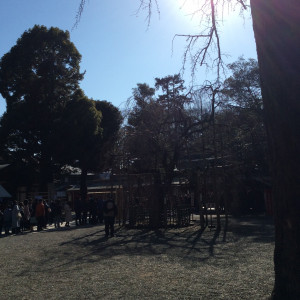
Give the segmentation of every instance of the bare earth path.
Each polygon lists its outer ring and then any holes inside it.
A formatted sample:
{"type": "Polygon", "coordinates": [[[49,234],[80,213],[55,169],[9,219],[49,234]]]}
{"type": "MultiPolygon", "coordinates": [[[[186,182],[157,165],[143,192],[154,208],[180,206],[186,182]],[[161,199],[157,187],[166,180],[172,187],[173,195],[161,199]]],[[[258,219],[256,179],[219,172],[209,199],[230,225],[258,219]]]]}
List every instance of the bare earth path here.
{"type": "Polygon", "coordinates": [[[274,280],[273,265],[274,233],[271,219],[262,216],[256,217],[252,216],[238,219],[230,218],[228,223],[227,230],[218,232],[214,229],[206,228],[202,233],[197,222],[193,226],[154,231],[118,228],[114,238],[104,239],[104,225],[80,227],[72,226],[68,229],[50,230],[0,238],[0,299],[141,299],[267,299],[271,292],[274,280]]]}

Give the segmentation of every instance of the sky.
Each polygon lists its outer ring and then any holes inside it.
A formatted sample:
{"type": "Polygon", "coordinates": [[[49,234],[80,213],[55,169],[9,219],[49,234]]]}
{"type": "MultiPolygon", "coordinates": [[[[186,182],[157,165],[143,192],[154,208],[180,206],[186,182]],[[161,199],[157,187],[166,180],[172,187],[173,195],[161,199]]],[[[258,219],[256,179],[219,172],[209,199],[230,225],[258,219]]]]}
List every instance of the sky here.
{"type": "MultiPolygon", "coordinates": [[[[80,2],[79,0],[0,0],[0,57],[7,53],[25,31],[31,28],[36,24],[56,27],[70,32],[70,39],[82,55],[81,70],[86,72],[80,86],[88,97],[97,100],[108,100],[121,109],[125,107],[126,100],[132,95],[132,89],[136,87],[138,83],[146,83],[153,87],[155,79],[178,73],[182,70],[183,55],[186,44],[185,38],[173,38],[177,34],[191,34],[199,32],[199,17],[191,15],[197,1],[204,0],[158,0],[160,14],[154,8],[149,27],[147,20],[147,13],[142,11],[137,13],[139,6],[139,0],[87,0],[79,25],[72,30],[80,2]]],[[[237,9],[232,13],[226,8],[220,26],[220,32],[222,52],[227,55],[223,57],[226,63],[234,62],[242,55],[245,59],[257,58],[250,13],[246,13],[242,19],[239,15],[237,9]]],[[[207,78],[211,79],[216,75],[200,68],[194,79],[194,84],[201,84],[207,78]]],[[[188,63],[182,76],[188,88],[191,83],[191,73],[188,63]]],[[[0,96],[0,117],[6,109],[5,100],[0,96]]]]}

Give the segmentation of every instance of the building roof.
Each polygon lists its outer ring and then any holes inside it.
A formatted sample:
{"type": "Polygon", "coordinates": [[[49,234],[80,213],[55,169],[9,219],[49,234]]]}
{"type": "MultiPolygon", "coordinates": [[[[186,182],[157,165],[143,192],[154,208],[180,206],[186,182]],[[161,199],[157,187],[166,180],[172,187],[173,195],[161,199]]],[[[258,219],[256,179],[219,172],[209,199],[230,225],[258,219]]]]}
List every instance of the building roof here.
{"type": "Polygon", "coordinates": [[[0,185],[0,198],[11,198],[12,196],[4,189],[2,185],[0,185]]]}
{"type": "Polygon", "coordinates": [[[4,169],[6,167],[10,165],[8,164],[0,164],[0,170],[4,169]]]}
{"type": "MultiPolygon", "coordinates": [[[[116,189],[117,189],[123,186],[119,185],[114,185],[108,184],[110,185],[101,184],[97,184],[99,185],[91,186],[87,186],[87,191],[90,192],[96,191],[99,190],[116,189]]],[[[80,187],[78,186],[74,186],[71,188],[67,189],[67,192],[78,191],[80,191],[80,187]]]]}

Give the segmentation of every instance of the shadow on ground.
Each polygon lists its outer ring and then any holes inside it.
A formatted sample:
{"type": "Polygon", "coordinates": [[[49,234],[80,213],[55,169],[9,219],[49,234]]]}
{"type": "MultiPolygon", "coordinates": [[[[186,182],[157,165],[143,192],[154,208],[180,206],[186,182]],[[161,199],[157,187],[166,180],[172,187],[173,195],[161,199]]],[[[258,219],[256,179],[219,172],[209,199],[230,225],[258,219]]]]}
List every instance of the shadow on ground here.
{"type": "Polygon", "coordinates": [[[123,227],[116,227],[116,236],[108,239],[104,237],[104,226],[99,226],[91,227],[87,234],[86,230],[81,232],[76,228],[77,233],[64,241],[59,243],[57,248],[45,252],[44,263],[47,264],[45,260],[57,259],[62,262],[61,266],[84,260],[87,263],[94,263],[96,258],[108,259],[119,256],[155,256],[168,255],[168,257],[192,262],[196,261],[203,262],[213,257],[224,259],[224,255],[231,256],[237,255],[235,251],[226,251],[232,247],[242,251],[245,245],[253,245],[256,243],[264,243],[269,244],[274,242],[274,232],[272,219],[261,216],[251,216],[238,219],[236,218],[230,218],[227,225],[223,219],[222,230],[211,229],[207,227],[203,230],[200,228],[198,223],[184,228],[175,228],[155,230],[139,229],[127,229],[123,227]]]}

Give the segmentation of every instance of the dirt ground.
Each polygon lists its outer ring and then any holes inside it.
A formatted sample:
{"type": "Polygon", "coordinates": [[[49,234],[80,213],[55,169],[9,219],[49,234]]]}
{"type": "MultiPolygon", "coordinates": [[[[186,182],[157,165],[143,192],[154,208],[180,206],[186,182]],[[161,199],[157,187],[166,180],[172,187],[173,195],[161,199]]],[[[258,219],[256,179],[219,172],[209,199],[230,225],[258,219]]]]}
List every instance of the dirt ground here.
{"type": "Polygon", "coordinates": [[[194,225],[182,228],[174,228],[151,231],[143,229],[128,229],[116,226],[116,237],[104,239],[104,225],[75,227],[73,223],[70,228],[55,229],[51,228],[41,232],[32,232],[0,238],[0,299],[141,299],[266,299],[271,293],[274,280],[273,264],[274,234],[272,219],[262,216],[248,216],[238,219],[230,218],[227,226],[223,223],[222,231],[217,232],[215,228],[207,228],[203,231],[200,230],[198,221],[194,221],[194,225]]]}

